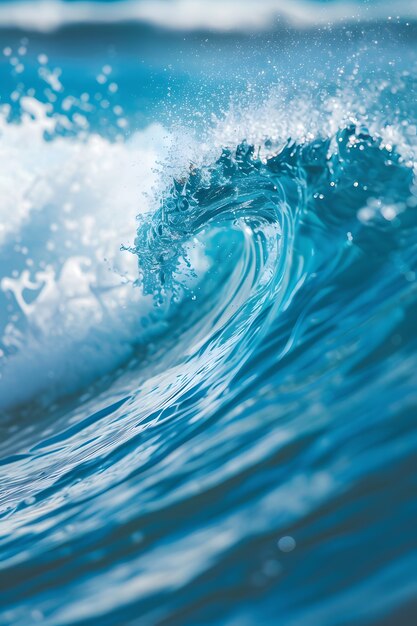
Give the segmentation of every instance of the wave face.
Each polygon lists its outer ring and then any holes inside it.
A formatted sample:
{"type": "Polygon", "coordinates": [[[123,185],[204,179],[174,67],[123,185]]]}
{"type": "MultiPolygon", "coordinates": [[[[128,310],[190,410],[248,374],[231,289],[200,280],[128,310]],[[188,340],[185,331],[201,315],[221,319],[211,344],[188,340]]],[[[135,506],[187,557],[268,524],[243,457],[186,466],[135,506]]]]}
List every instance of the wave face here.
{"type": "MultiPolygon", "coordinates": [[[[253,84],[223,112],[190,129],[161,115],[136,132],[123,112],[110,66],[106,64],[88,93],[73,98],[62,92],[63,76],[39,56],[36,71],[47,86],[44,94],[18,84],[0,113],[0,183],[2,191],[0,242],[0,624],[214,625],[414,625],[417,606],[416,557],[417,271],[417,126],[415,45],[405,37],[400,52],[406,70],[390,56],[394,43],[384,39],[378,60],[385,72],[361,67],[355,47],[352,68],[320,66],[314,80],[271,87],[266,98],[253,84]],[[110,110],[114,122],[99,123],[110,110]]],[[[19,54],[30,70],[30,43],[19,54]]]]}

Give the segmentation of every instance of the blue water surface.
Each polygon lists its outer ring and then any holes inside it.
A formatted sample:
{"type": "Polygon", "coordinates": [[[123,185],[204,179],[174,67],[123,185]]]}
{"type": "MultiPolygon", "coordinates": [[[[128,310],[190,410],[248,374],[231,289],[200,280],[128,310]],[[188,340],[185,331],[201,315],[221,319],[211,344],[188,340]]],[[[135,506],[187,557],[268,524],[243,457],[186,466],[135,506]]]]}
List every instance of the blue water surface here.
{"type": "Polygon", "coordinates": [[[305,25],[282,16],[265,28],[216,28],[212,23],[165,27],[157,20],[69,19],[52,28],[25,27],[5,9],[0,15],[1,78],[0,97],[0,270],[0,625],[38,624],[288,626],[414,625],[417,621],[417,425],[417,167],[417,24],[409,7],[392,16],[386,3],[356,3],[365,13],[351,17],[351,5],[333,2],[346,13],[305,25]]]}

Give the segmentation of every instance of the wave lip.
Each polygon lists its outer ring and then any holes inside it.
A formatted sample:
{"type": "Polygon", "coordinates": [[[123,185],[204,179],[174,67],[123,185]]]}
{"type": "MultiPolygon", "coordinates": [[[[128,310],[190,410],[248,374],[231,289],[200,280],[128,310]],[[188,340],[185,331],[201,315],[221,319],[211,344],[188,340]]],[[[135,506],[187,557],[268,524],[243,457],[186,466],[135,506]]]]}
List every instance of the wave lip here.
{"type": "MultiPolygon", "coordinates": [[[[370,6],[357,2],[335,2],[331,4],[305,0],[297,0],[289,2],[282,0],[264,0],[256,6],[255,12],[252,0],[200,0],[196,2],[192,0],[123,0],[112,2],[82,0],[70,3],[63,0],[44,0],[38,1],[22,0],[17,2],[9,1],[0,5],[0,27],[26,29],[30,31],[50,32],[65,26],[87,24],[111,24],[127,22],[143,23],[157,27],[178,31],[248,32],[273,30],[277,22],[283,22],[290,26],[302,28],[335,24],[339,22],[366,21],[375,21],[391,18],[392,10],[392,3],[380,2],[370,6]]],[[[400,0],[395,4],[394,16],[409,19],[417,19],[417,6],[406,0],[400,0]]]]}

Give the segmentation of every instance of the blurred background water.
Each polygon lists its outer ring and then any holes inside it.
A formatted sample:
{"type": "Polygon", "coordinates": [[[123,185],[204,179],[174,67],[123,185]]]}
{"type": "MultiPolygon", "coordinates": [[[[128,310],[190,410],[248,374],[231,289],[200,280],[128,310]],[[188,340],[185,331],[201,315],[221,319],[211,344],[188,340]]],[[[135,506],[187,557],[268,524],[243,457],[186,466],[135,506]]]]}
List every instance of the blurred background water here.
{"type": "Polygon", "coordinates": [[[417,427],[417,300],[416,69],[417,9],[416,2],[283,0],[139,0],[12,0],[0,2],[0,624],[215,625],[331,626],[413,624],[417,623],[417,427]]]}

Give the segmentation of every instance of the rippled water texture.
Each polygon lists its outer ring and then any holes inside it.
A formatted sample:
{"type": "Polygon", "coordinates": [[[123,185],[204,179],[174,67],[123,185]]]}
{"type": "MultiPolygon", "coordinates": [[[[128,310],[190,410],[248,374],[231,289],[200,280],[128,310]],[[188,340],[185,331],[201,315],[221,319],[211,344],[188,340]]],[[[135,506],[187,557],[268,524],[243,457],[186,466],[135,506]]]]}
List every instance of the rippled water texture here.
{"type": "Polygon", "coordinates": [[[417,622],[417,452],[417,195],[416,172],[417,131],[415,29],[410,11],[380,23],[384,4],[375,2],[375,12],[339,28],[321,30],[313,23],[253,36],[201,32],[192,20],[174,33],[87,25],[43,35],[2,28],[4,82],[0,118],[0,287],[0,625],[36,624],[292,626],[413,625],[417,622]]]}

